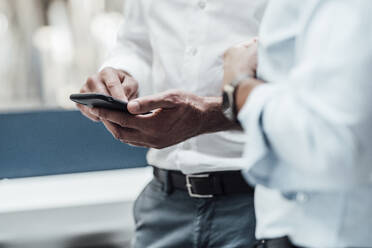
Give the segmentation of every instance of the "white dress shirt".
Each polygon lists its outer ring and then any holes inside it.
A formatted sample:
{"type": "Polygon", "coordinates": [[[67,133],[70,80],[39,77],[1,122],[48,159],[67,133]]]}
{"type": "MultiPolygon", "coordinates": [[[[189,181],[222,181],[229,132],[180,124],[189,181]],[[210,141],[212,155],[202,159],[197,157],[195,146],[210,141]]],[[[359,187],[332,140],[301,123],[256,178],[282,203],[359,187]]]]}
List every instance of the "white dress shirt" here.
{"type": "Polygon", "coordinates": [[[372,247],[372,99],[372,0],[277,0],[270,2],[262,22],[260,34],[259,63],[258,76],[268,83],[255,89],[240,112],[239,118],[248,134],[245,156],[245,175],[250,182],[257,185],[255,197],[257,220],[257,229],[256,234],[258,238],[270,238],[288,235],[298,245],[309,247],[372,247]]]}
{"type": "MultiPolygon", "coordinates": [[[[201,96],[219,96],[222,83],[223,71],[222,55],[227,48],[257,35],[259,22],[263,14],[266,0],[212,0],[126,0],[126,19],[119,33],[116,47],[102,67],[109,66],[129,72],[133,77],[139,81],[141,95],[166,91],[170,89],[179,89],[194,93],[201,96]]],[[[214,134],[201,135],[175,146],[160,150],[151,149],[148,155],[148,163],[158,167],[175,170],[180,170],[186,174],[203,172],[241,169],[239,162],[243,151],[244,137],[241,132],[222,132],[214,134]]]]}

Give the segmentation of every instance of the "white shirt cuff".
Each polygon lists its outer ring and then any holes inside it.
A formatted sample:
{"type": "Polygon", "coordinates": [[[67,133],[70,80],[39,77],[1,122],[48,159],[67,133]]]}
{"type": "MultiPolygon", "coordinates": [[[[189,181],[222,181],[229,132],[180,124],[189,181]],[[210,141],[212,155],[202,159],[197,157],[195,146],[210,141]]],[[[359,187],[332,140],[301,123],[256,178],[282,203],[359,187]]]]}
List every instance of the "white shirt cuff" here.
{"type": "Polygon", "coordinates": [[[248,139],[243,154],[245,162],[245,169],[243,170],[243,174],[249,183],[254,185],[259,184],[266,186],[270,186],[270,176],[273,169],[273,164],[272,159],[273,159],[268,142],[265,136],[262,118],[263,118],[265,105],[269,102],[272,97],[280,88],[270,84],[264,84],[257,87],[252,91],[243,107],[238,115],[238,119],[242,125],[245,131],[248,135],[248,139]]]}

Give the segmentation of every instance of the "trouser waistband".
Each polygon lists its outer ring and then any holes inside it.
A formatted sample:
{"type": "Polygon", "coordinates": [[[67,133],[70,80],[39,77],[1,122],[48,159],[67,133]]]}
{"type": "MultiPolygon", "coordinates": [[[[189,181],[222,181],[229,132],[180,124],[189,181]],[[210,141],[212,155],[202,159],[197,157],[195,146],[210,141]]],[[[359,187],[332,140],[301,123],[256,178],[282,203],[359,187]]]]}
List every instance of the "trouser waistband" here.
{"type": "Polygon", "coordinates": [[[210,172],[201,174],[189,175],[185,175],[178,171],[167,170],[154,167],[154,175],[159,181],[163,183],[165,189],[169,194],[174,188],[187,191],[192,198],[213,198],[214,196],[236,194],[242,193],[253,194],[255,189],[247,183],[243,177],[240,171],[232,171],[210,172]]]}

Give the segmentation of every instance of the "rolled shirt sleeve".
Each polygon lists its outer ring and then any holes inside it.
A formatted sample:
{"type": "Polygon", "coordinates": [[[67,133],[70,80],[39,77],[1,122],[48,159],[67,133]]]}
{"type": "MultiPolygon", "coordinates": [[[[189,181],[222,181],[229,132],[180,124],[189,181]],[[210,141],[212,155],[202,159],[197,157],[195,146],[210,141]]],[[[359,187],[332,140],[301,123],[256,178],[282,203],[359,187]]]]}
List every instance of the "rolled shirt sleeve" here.
{"type": "Polygon", "coordinates": [[[150,84],[152,57],[152,51],[146,19],[146,7],[143,3],[143,0],[127,0],[125,7],[125,20],[121,26],[118,34],[117,41],[115,46],[102,66],[100,70],[106,67],[111,67],[117,69],[124,70],[135,78],[140,83],[140,90],[150,84]]]}
{"type": "MultiPolygon", "coordinates": [[[[345,1],[320,1],[296,38],[295,63],[287,77],[257,87],[249,97],[238,117],[248,135],[245,152],[246,168],[244,175],[252,183],[287,191],[351,188],[372,183],[372,137],[370,129],[372,125],[372,103],[371,99],[372,85],[371,79],[372,57],[372,18],[369,12],[372,8],[372,1],[345,1]]],[[[260,53],[267,53],[265,57],[270,58],[269,52],[262,46],[260,53]]],[[[263,60],[260,66],[266,66],[263,60]]]]}

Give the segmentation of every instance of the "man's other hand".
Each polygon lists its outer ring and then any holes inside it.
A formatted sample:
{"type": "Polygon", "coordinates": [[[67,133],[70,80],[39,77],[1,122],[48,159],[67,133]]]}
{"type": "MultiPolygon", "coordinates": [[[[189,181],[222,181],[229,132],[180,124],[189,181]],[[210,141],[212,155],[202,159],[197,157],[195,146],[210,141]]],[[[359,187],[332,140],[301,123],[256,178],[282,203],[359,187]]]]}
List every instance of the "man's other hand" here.
{"type": "Polygon", "coordinates": [[[235,46],[230,48],[225,52],[224,57],[224,80],[223,78],[224,85],[230,83],[234,80],[239,78],[248,76],[256,79],[257,62],[258,38],[254,38],[249,41],[235,46]]]}
{"type": "Polygon", "coordinates": [[[239,85],[235,92],[235,106],[238,114],[251,93],[256,87],[264,83],[264,82],[256,78],[257,65],[258,49],[258,38],[254,38],[248,42],[240,44],[227,50],[224,56],[224,76],[223,85],[229,84],[236,80],[241,80],[239,85]]]}
{"type": "MultiPolygon", "coordinates": [[[[138,97],[138,82],[126,72],[112,68],[107,67],[97,74],[90,77],[87,80],[80,91],[80,93],[98,93],[112,96],[123,101],[127,101],[138,97]]],[[[77,106],[83,115],[94,121],[99,121],[101,120],[91,113],[91,108],[78,104],[77,106]]]]}

